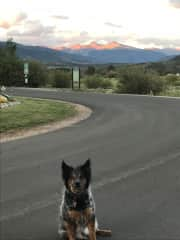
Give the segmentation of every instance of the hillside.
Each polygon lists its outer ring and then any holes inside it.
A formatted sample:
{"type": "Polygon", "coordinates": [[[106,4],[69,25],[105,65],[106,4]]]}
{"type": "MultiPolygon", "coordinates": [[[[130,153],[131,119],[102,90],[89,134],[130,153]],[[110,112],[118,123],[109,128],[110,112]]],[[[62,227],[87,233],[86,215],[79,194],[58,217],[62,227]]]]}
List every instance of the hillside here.
{"type": "MultiPolygon", "coordinates": [[[[142,63],[155,62],[162,61],[172,56],[168,50],[168,54],[165,53],[166,51],[155,49],[156,50],[146,49],[140,49],[125,45],[116,42],[112,42],[107,44],[99,44],[93,41],[91,44],[85,45],[76,44],[68,48],[66,47],[58,47],[54,49],[38,46],[28,46],[20,44],[17,44],[17,54],[20,58],[24,59],[28,59],[37,60],[44,63],[57,64],[79,65],[92,64],[127,63],[142,63]]],[[[0,42],[0,47],[3,47],[5,44],[5,42],[0,42]]]]}
{"type": "Polygon", "coordinates": [[[136,63],[151,62],[155,62],[166,58],[167,56],[166,54],[160,51],[154,50],[144,49],[140,49],[130,46],[118,43],[119,42],[112,42],[104,44],[99,44],[95,42],[91,42],[91,43],[84,45],[78,44],[67,47],[57,47],[56,49],[62,50],[68,53],[70,53],[79,54],[83,56],[90,57],[97,63],[105,64],[108,63],[136,63]]]}
{"type": "MultiPolygon", "coordinates": [[[[30,46],[19,44],[17,44],[17,54],[20,58],[30,60],[37,60],[42,62],[43,63],[47,63],[70,64],[84,64],[91,63],[91,58],[87,58],[83,56],[77,54],[73,54],[61,51],[58,51],[50,48],[38,46],[30,46]]],[[[0,42],[0,47],[1,47],[5,46],[5,42],[0,42]]]]}
{"type": "Polygon", "coordinates": [[[164,75],[169,73],[173,73],[175,74],[180,73],[180,55],[178,55],[166,61],[163,61],[154,63],[150,63],[148,64],[148,68],[150,68],[158,72],[162,75],[164,75]]]}

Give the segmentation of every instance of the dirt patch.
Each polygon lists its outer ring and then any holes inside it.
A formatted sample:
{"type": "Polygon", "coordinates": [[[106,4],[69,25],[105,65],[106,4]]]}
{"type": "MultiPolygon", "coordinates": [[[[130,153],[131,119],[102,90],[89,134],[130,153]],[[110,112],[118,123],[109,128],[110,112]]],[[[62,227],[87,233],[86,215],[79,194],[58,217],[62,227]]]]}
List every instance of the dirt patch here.
{"type": "Polygon", "coordinates": [[[40,126],[33,127],[29,129],[25,129],[17,130],[12,132],[6,133],[2,133],[0,139],[0,141],[1,143],[19,139],[37,135],[42,134],[53,131],[61,129],[72,125],[86,119],[91,116],[92,111],[91,109],[85,106],[77,104],[71,103],[71,105],[74,105],[76,110],[77,110],[77,115],[73,117],[68,118],[64,120],[56,122],[45,124],[44,124],[40,126]]]}

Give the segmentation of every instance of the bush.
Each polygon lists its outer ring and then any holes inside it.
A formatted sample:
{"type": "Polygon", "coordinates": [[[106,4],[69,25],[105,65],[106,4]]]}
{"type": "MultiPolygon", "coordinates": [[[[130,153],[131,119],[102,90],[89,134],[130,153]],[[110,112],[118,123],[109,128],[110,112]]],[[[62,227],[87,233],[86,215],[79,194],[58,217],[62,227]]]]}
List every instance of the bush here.
{"type": "Polygon", "coordinates": [[[165,76],[167,83],[168,84],[174,86],[175,86],[177,81],[178,81],[178,77],[174,74],[168,74],[167,76],[166,74],[166,78],[165,76]]]}
{"type": "Polygon", "coordinates": [[[94,75],[96,71],[95,67],[93,66],[88,66],[88,70],[87,68],[86,73],[88,75],[94,75]]]}
{"type": "Polygon", "coordinates": [[[123,93],[124,89],[124,87],[120,78],[119,81],[117,81],[116,87],[114,91],[116,92],[114,93],[123,93]]]}
{"type": "Polygon", "coordinates": [[[113,87],[113,85],[110,79],[106,78],[102,79],[102,81],[100,85],[100,87],[104,88],[105,89],[109,89],[113,87]]]}
{"type": "Polygon", "coordinates": [[[16,45],[11,39],[9,40],[8,40],[4,46],[0,48],[0,85],[11,86],[20,86],[24,85],[23,63],[16,55],[16,45]]]}
{"type": "Polygon", "coordinates": [[[164,90],[165,90],[166,86],[166,82],[162,79],[164,78],[160,78],[159,76],[151,76],[150,79],[150,91],[152,91],[153,95],[157,95],[158,94],[164,90]]]}
{"type": "Polygon", "coordinates": [[[29,67],[28,82],[28,86],[31,87],[39,87],[44,86],[47,81],[47,71],[45,66],[40,63],[35,61],[31,61],[30,63],[29,61],[29,67]]]}
{"type": "Polygon", "coordinates": [[[23,62],[18,59],[14,57],[7,57],[3,59],[0,59],[0,85],[11,86],[23,86],[24,84],[24,79],[23,66],[23,62]]]}
{"type": "Polygon", "coordinates": [[[115,69],[116,68],[112,65],[110,65],[107,67],[107,71],[114,71],[115,69]]]}
{"type": "Polygon", "coordinates": [[[95,75],[96,76],[90,76],[85,78],[84,83],[86,87],[91,89],[92,87],[92,89],[95,88],[99,88],[100,86],[100,84],[102,80],[100,77],[95,75]]]}
{"type": "Polygon", "coordinates": [[[164,82],[156,72],[148,70],[148,73],[145,68],[141,66],[131,66],[129,67],[124,69],[121,73],[120,82],[117,86],[117,92],[129,93],[140,94],[148,94],[152,92],[154,94],[161,92],[165,84],[164,82]]]}
{"type": "Polygon", "coordinates": [[[57,70],[53,72],[52,75],[52,86],[58,88],[70,88],[72,85],[72,77],[70,72],[66,72],[59,70],[57,70]]]}
{"type": "Polygon", "coordinates": [[[84,83],[87,88],[93,89],[98,88],[102,88],[107,89],[112,87],[112,83],[110,79],[101,77],[102,76],[95,75],[93,76],[89,76],[84,79],[84,83]]]}
{"type": "Polygon", "coordinates": [[[177,80],[174,85],[177,87],[179,87],[180,85],[180,80],[177,80]]]}

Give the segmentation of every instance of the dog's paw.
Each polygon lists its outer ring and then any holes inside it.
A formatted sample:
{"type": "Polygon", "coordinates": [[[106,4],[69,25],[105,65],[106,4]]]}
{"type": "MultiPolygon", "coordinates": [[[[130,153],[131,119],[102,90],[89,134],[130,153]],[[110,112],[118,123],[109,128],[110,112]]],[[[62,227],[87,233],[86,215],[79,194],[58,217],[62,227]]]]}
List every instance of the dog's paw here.
{"type": "Polygon", "coordinates": [[[80,232],[79,231],[76,235],[76,239],[79,240],[84,240],[89,239],[87,238],[89,237],[84,234],[80,232]]]}
{"type": "Polygon", "coordinates": [[[67,236],[67,232],[64,230],[60,229],[59,228],[58,233],[60,240],[67,240],[68,239],[67,236]]]}

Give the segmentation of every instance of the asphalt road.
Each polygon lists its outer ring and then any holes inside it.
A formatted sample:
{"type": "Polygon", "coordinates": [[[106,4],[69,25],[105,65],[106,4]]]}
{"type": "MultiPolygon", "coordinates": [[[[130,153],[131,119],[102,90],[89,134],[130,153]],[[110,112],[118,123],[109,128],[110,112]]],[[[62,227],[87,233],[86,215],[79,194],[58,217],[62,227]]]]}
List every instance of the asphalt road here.
{"type": "Polygon", "coordinates": [[[65,93],[53,91],[25,90],[16,89],[10,92],[17,95],[66,100],[84,104],[92,108],[94,112],[89,119],[64,129],[46,134],[1,144],[1,216],[0,220],[1,226],[1,240],[48,240],[58,239],[57,230],[57,219],[58,205],[61,194],[62,185],[60,167],[62,159],[75,165],[84,162],[89,156],[92,160],[93,172],[93,182],[92,186],[96,204],[98,220],[101,226],[111,228],[113,232],[112,240],[180,240],[180,100],[139,96],[108,95],[88,93],[65,93]]]}

